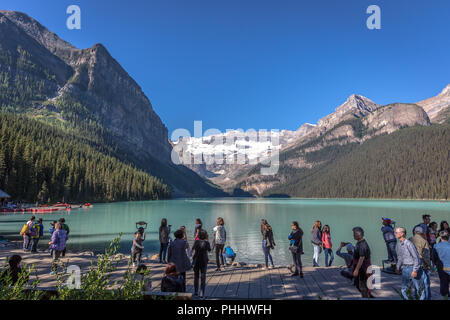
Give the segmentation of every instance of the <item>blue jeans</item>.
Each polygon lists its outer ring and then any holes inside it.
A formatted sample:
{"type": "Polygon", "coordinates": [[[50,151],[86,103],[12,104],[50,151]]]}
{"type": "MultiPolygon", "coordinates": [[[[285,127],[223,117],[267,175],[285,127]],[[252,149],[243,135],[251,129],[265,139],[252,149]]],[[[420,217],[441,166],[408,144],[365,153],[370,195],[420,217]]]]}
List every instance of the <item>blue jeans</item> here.
{"type": "Polygon", "coordinates": [[[422,270],[422,283],[424,290],[425,296],[425,300],[431,300],[431,287],[430,274],[430,270],[422,270]]]}
{"type": "Polygon", "coordinates": [[[40,238],[32,238],[31,241],[31,252],[37,252],[38,245],[39,239],[40,238]]]}
{"type": "Polygon", "coordinates": [[[391,242],[386,242],[386,245],[388,253],[388,260],[391,261],[397,262],[397,258],[396,247],[397,242],[395,241],[389,241],[391,242]]]}
{"type": "Polygon", "coordinates": [[[230,258],[232,263],[233,262],[234,262],[236,255],[236,253],[232,254],[234,255],[229,255],[225,253],[221,254],[223,255],[223,259],[226,264],[227,258],[230,258]]]}
{"type": "Polygon", "coordinates": [[[166,261],[166,256],[168,248],[168,243],[161,243],[160,249],[160,253],[159,258],[160,262],[166,261]]]}
{"type": "Polygon", "coordinates": [[[266,240],[263,240],[262,244],[262,248],[265,256],[265,264],[267,268],[268,266],[268,260],[270,259],[272,266],[274,265],[272,257],[270,251],[271,248],[266,246],[266,240]]]}
{"type": "MultiPolygon", "coordinates": [[[[409,299],[406,293],[407,289],[411,287],[411,282],[414,287],[415,291],[415,297],[417,297],[422,286],[422,271],[420,268],[417,272],[417,278],[413,278],[411,275],[413,269],[412,266],[403,266],[402,273],[402,282],[401,291],[402,295],[405,299],[409,299]]],[[[420,301],[425,299],[425,290],[423,290],[420,297],[420,301]]]]}
{"type": "Polygon", "coordinates": [[[325,258],[325,266],[327,267],[331,265],[333,260],[334,260],[334,255],[332,249],[330,249],[324,248],[325,258]],[[328,255],[330,255],[330,260],[328,264],[328,261],[328,255]]]}

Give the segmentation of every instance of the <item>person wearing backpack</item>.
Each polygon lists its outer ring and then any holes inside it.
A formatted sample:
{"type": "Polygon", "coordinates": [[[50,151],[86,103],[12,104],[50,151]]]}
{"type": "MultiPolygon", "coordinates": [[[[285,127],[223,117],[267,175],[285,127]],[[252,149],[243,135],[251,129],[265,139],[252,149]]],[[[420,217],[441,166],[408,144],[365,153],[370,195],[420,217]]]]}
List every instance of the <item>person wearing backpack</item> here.
{"type": "MultiPolygon", "coordinates": [[[[39,223],[34,223],[30,230],[31,242],[31,253],[35,253],[37,252],[37,248],[41,231],[41,224],[39,223]]],[[[41,221],[43,220],[41,219],[40,219],[41,221]]]]}
{"type": "Polygon", "coordinates": [[[20,235],[22,235],[24,240],[23,241],[23,249],[25,252],[29,251],[30,244],[31,242],[31,235],[30,231],[35,222],[35,216],[32,216],[29,221],[26,222],[22,228],[20,235]]]}

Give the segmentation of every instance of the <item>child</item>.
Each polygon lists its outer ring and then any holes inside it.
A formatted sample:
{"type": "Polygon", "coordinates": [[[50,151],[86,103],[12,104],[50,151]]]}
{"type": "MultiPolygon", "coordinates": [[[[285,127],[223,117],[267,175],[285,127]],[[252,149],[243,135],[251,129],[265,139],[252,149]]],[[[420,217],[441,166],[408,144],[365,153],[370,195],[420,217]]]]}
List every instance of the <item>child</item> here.
{"type": "Polygon", "coordinates": [[[223,259],[226,265],[227,261],[227,258],[229,258],[231,259],[231,263],[233,263],[236,257],[236,254],[230,246],[226,246],[223,251],[222,256],[223,254],[223,259]]]}
{"type": "Polygon", "coordinates": [[[327,224],[323,227],[322,234],[322,238],[323,248],[325,255],[325,266],[327,267],[331,266],[332,263],[334,259],[334,254],[333,256],[331,237],[330,232],[330,228],[327,224]],[[330,255],[330,260],[328,263],[328,255],[330,255]]]}

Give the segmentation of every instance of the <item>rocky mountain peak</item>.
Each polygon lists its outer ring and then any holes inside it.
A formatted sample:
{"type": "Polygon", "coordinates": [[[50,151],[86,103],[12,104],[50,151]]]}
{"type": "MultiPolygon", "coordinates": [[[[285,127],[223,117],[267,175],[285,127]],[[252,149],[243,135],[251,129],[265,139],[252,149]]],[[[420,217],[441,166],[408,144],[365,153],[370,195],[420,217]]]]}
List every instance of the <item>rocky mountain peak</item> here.
{"type": "Polygon", "coordinates": [[[16,11],[4,10],[0,10],[0,14],[4,15],[6,17],[24,31],[35,40],[46,48],[53,53],[58,50],[76,50],[77,48],[65,41],[60,38],[54,33],[50,31],[37,21],[24,13],[16,11]]]}
{"type": "Polygon", "coordinates": [[[442,96],[446,95],[450,95],[450,84],[448,84],[442,91],[439,95],[442,96]]]}
{"type": "Polygon", "coordinates": [[[443,122],[447,118],[446,114],[449,113],[450,107],[450,83],[437,95],[433,97],[426,99],[416,103],[418,105],[422,107],[427,113],[431,121],[431,122],[435,122],[439,123],[443,122]]]}
{"type": "Polygon", "coordinates": [[[327,130],[331,128],[340,122],[348,119],[355,118],[360,118],[365,116],[371,113],[380,107],[380,106],[369,99],[363,96],[355,94],[351,94],[344,103],[335,109],[335,112],[323,118],[318,121],[318,125],[322,130],[327,130]]]}

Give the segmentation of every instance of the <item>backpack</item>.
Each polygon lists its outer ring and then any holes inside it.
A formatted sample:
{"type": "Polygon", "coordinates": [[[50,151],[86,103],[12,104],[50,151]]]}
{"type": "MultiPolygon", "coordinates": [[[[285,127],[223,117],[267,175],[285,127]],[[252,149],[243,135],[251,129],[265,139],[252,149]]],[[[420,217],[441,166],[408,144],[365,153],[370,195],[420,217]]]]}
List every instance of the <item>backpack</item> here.
{"type": "Polygon", "coordinates": [[[25,223],[22,228],[20,232],[20,236],[21,234],[22,236],[27,234],[29,230],[29,227],[27,223],[25,223]]]}
{"type": "Polygon", "coordinates": [[[37,224],[33,224],[33,225],[29,231],[30,232],[30,236],[33,238],[35,238],[39,237],[39,230],[40,228],[39,224],[35,223],[37,224]]]}

